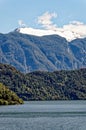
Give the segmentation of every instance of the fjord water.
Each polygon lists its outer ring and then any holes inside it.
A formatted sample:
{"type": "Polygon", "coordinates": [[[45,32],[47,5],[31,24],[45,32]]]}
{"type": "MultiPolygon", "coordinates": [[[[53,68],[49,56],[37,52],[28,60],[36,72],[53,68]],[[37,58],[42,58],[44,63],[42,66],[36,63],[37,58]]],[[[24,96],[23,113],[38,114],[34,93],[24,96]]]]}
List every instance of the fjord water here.
{"type": "Polygon", "coordinates": [[[86,101],[27,101],[29,102],[24,102],[26,103],[22,105],[0,106],[0,130],[86,130],[86,101]]]}

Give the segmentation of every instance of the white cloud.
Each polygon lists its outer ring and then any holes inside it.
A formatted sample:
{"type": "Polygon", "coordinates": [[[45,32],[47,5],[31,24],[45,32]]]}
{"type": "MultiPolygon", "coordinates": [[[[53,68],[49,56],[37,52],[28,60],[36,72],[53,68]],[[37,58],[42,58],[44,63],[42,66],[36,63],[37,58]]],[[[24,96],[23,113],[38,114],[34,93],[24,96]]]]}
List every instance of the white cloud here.
{"type": "Polygon", "coordinates": [[[20,21],[19,19],[19,24],[21,27],[25,27],[27,28],[21,28],[20,31],[22,33],[35,35],[39,36],[48,35],[56,34],[61,36],[64,37],[69,41],[73,40],[77,38],[82,38],[86,37],[86,24],[82,23],[83,22],[75,21],[69,22],[69,24],[65,25],[62,26],[64,27],[59,27],[55,24],[53,23],[52,19],[57,17],[57,15],[58,14],[54,13],[45,12],[43,15],[38,17],[38,23],[42,25],[42,27],[46,28],[44,29],[37,29],[31,28],[29,27],[28,29],[26,26],[21,19],[20,21]]]}
{"type": "Polygon", "coordinates": [[[20,27],[26,27],[26,24],[21,20],[19,20],[18,23],[20,27]]]}
{"type": "Polygon", "coordinates": [[[71,21],[70,24],[75,25],[83,25],[83,22],[75,21],[71,21]]]}
{"type": "Polygon", "coordinates": [[[49,29],[55,30],[56,28],[56,24],[53,24],[52,19],[52,18],[56,18],[57,16],[57,15],[54,11],[54,13],[45,12],[43,15],[38,17],[38,24],[41,24],[44,28],[49,29]]]}

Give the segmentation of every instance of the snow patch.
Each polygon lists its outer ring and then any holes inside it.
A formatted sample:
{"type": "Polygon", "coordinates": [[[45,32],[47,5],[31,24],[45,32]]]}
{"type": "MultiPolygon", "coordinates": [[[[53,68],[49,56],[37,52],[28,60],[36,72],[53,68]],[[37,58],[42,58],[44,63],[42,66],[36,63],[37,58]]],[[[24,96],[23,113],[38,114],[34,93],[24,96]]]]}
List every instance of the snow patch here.
{"type": "Polygon", "coordinates": [[[74,21],[73,22],[67,25],[65,25],[61,28],[57,28],[56,26],[55,30],[51,30],[45,29],[47,30],[43,29],[45,30],[39,29],[37,29],[25,27],[18,28],[16,31],[21,32],[19,33],[34,35],[39,36],[50,35],[54,34],[59,35],[65,38],[69,41],[71,41],[78,38],[85,38],[86,36],[86,25],[80,22],[74,21]]]}

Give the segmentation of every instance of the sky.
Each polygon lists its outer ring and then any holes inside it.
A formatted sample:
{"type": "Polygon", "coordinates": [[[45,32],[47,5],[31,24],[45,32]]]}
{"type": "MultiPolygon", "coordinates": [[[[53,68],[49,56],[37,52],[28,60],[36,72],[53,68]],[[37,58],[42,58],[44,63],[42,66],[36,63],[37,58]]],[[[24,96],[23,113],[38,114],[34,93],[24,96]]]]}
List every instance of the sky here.
{"type": "Polygon", "coordinates": [[[86,24],[86,0],[50,0],[0,0],[0,33],[7,33],[14,30],[15,29],[19,27],[24,26],[35,28],[44,28],[48,29],[49,28],[61,27],[70,23],[70,22],[74,22],[73,23],[77,21],[78,24],[78,22],[81,23],[86,24]]]}

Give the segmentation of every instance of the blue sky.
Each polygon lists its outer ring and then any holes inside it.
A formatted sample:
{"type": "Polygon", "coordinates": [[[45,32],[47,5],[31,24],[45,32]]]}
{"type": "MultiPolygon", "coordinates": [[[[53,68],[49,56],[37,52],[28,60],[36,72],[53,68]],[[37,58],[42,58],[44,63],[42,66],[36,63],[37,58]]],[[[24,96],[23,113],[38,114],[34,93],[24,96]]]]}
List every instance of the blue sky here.
{"type": "Polygon", "coordinates": [[[79,21],[84,23],[85,25],[86,23],[86,16],[85,11],[86,13],[86,0],[52,0],[54,1],[50,0],[0,0],[0,33],[6,33],[14,30],[15,28],[19,27],[18,21],[22,21],[29,27],[40,28],[42,27],[38,22],[37,20],[39,16],[43,15],[45,13],[57,14],[57,17],[53,18],[55,17],[52,18],[53,23],[57,25],[59,27],[63,26],[63,25],[67,24],[71,21],[79,21]]]}

